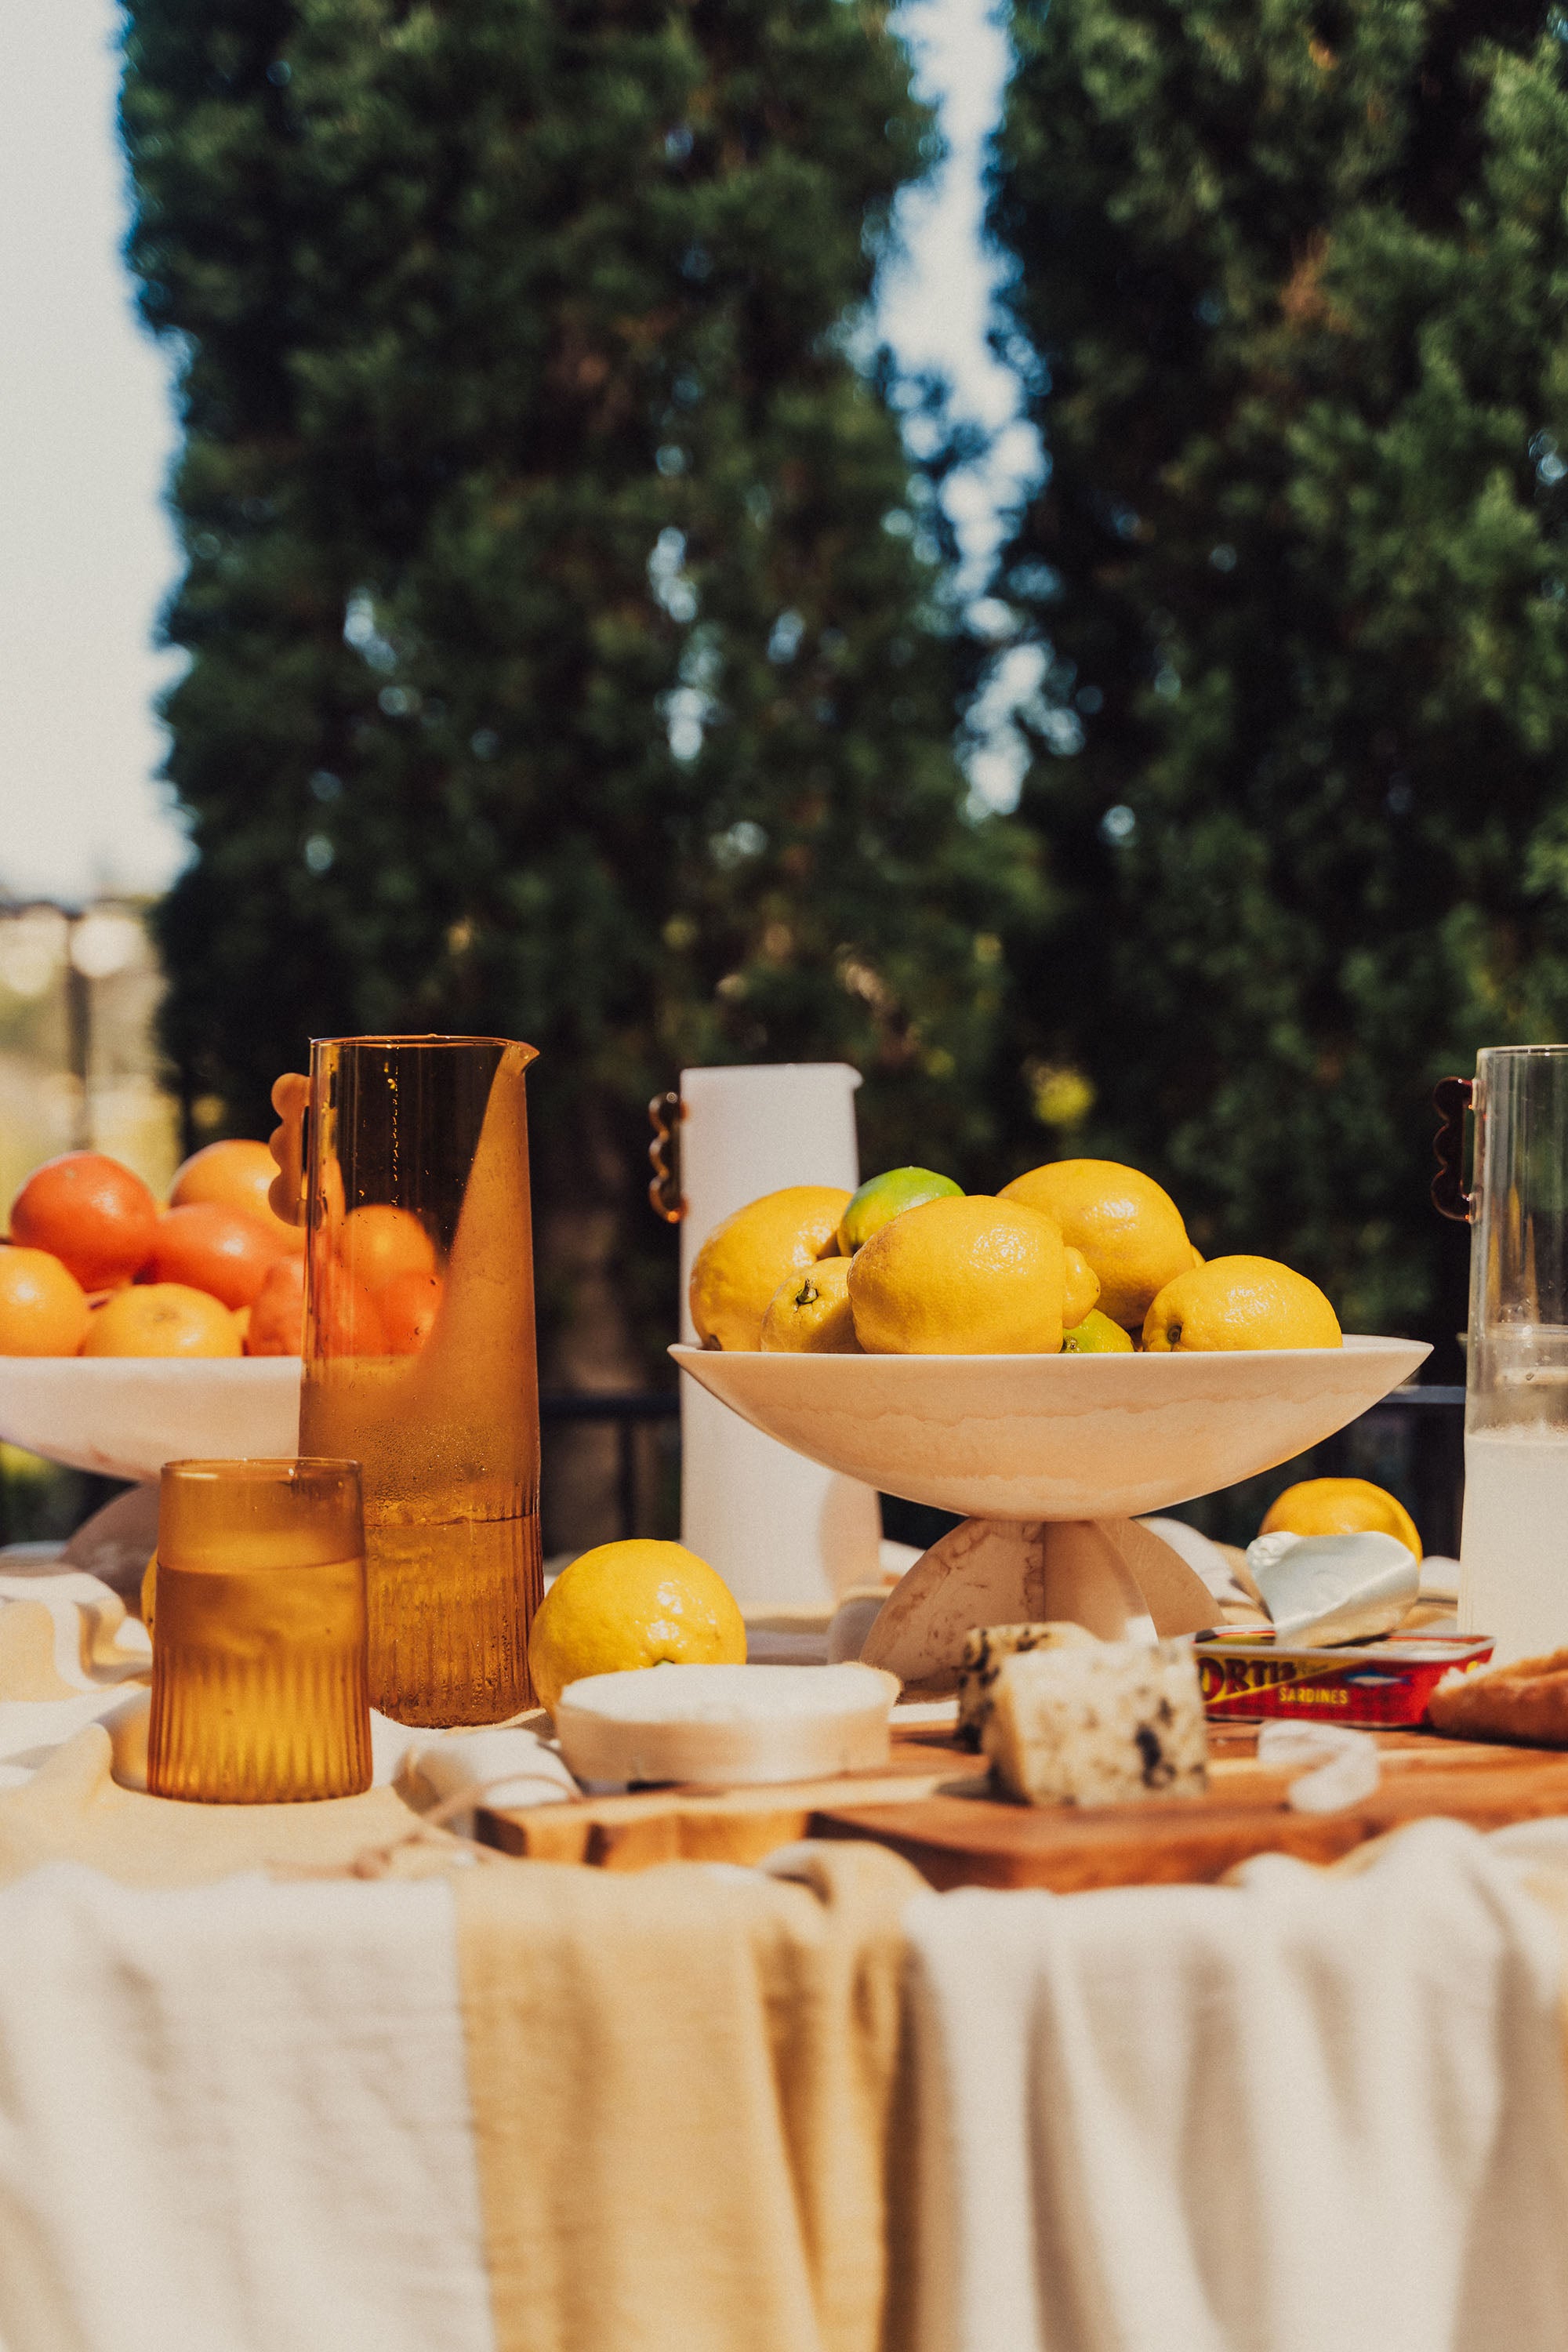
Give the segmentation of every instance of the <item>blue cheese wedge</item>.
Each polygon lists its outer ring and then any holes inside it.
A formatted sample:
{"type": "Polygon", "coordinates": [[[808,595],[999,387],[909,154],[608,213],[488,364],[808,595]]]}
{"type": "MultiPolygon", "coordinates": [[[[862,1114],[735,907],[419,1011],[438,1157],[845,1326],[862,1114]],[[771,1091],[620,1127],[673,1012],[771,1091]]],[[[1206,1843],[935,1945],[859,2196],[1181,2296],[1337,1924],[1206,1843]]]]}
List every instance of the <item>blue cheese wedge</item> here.
{"type": "Polygon", "coordinates": [[[1206,1787],[1207,1742],[1202,1696],[1190,1643],[1169,1639],[1151,1646],[1128,1642],[1033,1648],[1003,1656],[992,1688],[983,1742],[997,1781],[1009,1795],[1031,1804],[1094,1806],[1200,1796],[1206,1787]]]}
{"type": "Polygon", "coordinates": [[[984,1726],[990,1713],[992,1695],[1005,1657],[1040,1649],[1096,1646],[1096,1637],[1080,1625],[1066,1620],[975,1627],[965,1636],[959,1687],[958,1737],[961,1743],[978,1754],[983,1748],[984,1726]]]}

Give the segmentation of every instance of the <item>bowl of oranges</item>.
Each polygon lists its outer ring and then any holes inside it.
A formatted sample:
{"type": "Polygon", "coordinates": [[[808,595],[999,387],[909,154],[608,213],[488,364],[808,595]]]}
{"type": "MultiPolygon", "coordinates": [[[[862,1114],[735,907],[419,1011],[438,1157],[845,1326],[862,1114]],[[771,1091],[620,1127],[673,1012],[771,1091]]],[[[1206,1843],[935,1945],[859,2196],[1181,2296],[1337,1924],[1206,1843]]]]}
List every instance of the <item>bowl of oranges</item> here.
{"type": "Polygon", "coordinates": [[[1317,1285],[1282,1263],[1246,1254],[1204,1260],[1172,1198],[1142,1171],[1086,1158],[1046,1163],[989,1196],[964,1195],[951,1179],[926,1169],[894,1169],[849,1192],[826,1186],[795,1186],[747,1204],[708,1236],[692,1265],[689,1305],[700,1345],[672,1349],[679,1368],[754,1426],[819,1463],[895,1495],[979,1517],[1024,1522],[1146,1514],[1224,1486],[1307,1450],[1414,1375],[1429,1349],[1409,1339],[1342,1334],[1333,1306],[1317,1285]]]}
{"type": "Polygon", "coordinates": [[[292,1454],[297,1443],[305,1234],[273,1213],[267,1194],[277,1170],[265,1143],[232,1139],[204,1147],[178,1170],[165,1207],[134,1171],[97,1151],[68,1152],[33,1171],[11,1204],[7,1240],[0,1248],[0,1438],[68,1466],[127,1479],[155,1478],[163,1461],[180,1456],[292,1454]]]}

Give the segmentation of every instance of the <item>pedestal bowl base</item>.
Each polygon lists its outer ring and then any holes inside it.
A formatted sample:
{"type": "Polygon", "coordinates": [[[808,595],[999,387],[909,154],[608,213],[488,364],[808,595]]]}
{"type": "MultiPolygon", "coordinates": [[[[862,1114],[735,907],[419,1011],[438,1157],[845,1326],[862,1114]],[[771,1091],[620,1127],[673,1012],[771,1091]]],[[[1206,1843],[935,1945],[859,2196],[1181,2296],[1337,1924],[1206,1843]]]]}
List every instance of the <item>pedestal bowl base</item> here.
{"type": "Polygon", "coordinates": [[[933,1696],[956,1687],[965,1636],[976,1625],[1073,1621],[1102,1639],[1148,1641],[1205,1630],[1218,1622],[1218,1605],[1202,1580],[1161,1537],[1122,1517],[1094,1520],[1015,1522],[971,1518],[949,1531],[910,1569],[881,1609],[860,1652],[863,1662],[897,1674],[908,1688],[933,1696]]]}

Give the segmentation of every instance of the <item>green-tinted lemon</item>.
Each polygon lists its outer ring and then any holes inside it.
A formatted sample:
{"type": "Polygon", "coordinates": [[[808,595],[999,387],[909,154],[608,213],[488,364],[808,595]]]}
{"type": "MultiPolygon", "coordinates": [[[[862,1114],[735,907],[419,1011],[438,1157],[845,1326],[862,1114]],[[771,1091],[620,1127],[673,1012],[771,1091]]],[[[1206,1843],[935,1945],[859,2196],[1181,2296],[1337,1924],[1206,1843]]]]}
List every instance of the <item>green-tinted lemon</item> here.
{"type": "Polygon", "coordinates": [[[1095,1308],[1077,1327],[1063,1332],[1062,1353],[1134,1352],[1133,1342],[1130,1334],[1103,1313],[1095,1308]]]}
{"type": "Polygon", "coordinates": [[[937,1198],[963,1195],[961,1187],[952,1180],[934,1171],[912,1166],[891,1170],[865,1181],[852,1197],[840,1220],[837,1234],[839,1251],[849,1257],[895,1216],[937,1198]]]}

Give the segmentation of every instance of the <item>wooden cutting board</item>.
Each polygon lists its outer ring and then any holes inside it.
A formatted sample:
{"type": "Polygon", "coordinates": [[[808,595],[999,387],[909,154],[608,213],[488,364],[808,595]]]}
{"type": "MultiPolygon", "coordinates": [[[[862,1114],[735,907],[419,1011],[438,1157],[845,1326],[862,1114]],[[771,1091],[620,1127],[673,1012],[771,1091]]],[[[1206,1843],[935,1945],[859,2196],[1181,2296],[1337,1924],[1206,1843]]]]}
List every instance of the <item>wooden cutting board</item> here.
{"type": "Polygon", "coordinates": [[[936,1793],[959,1776],[973,1779],[976,1762],[946,1734],[897,1730],[887,1769],[801,1782],[724,1790],[667,1788],[523,1809],[476,1808],[476,1832],[481,1841],[518,1856],[636,1871],[659,1862],[680,1859],[753,1864],[780,1846],[821,1832],[816,1825],[834,1806],[891,1806],[936,1793]]]}
{"type": "Polygon", "coordinates": [[[1371,1800],[1346,1811],[1320,1816],[1291,1811],[1285,1798],[1292,1775],[1258,1766],[1255,1727],[1211,1727],[1211,1787],[1204,1799],[1099,1809],[1026,1809],[994,1797],[977,1759],[945,1731],[924,1726],[896,1731],[887,1770],[766,1788],[724,1790],[657,1790],[519,1810],[478,1809],[477,1829],[481,1840],[515,1855],[629,1871],[676,1859],[754,1864],[777,1847],[807,1836],[874,1839],[904,1854],[934,1886],[1047,1887],[1060,1893],[1128,1884],[1212,1881],[1248,1856],[1270,1850],[1324,1864],[1411,1820],[1443,1813],[1484,1829],[1568,1811],[1568,1753],[1447,1740],[1417,1732],[1377,1733],[1384,1780],[1371,1800]]]}

